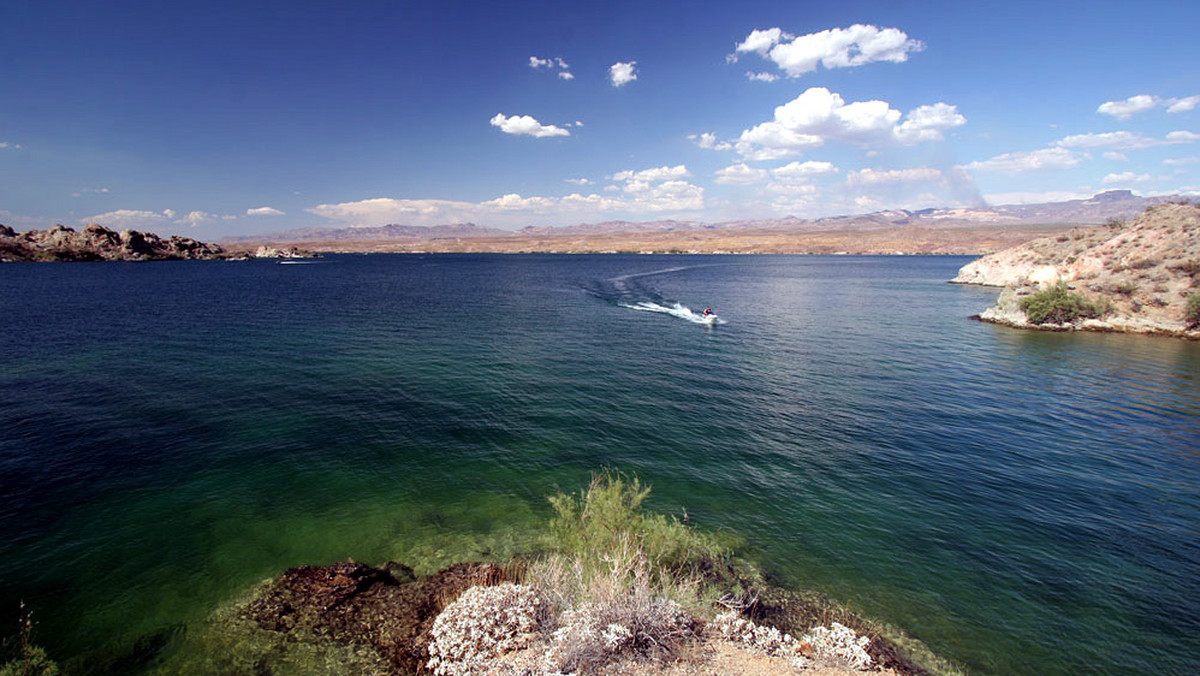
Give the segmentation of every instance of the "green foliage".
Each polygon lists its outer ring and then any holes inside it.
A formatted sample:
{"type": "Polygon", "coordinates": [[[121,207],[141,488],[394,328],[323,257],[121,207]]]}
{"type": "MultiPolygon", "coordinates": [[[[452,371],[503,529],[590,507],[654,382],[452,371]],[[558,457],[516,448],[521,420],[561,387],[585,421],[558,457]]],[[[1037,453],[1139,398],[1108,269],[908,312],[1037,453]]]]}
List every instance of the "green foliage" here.
{"type": "Polygon", "coordinates": [[[629,542],[639,548],[655,567],[673,570],[687,568],[701,561],[724,558],[726,550],[714,537],[690,529],[676,518],[642,511],[641,507],[651,490],[649,486],[643,486],[637,477],[628,478],[618,473],[606,472],[594,476],[587,491],[578,495],[558,494],[549,498],[556,514],[549,524],[550,548],[562,554],[580,559],[586,567],[601,567],[604,556],[629,542]]]}
{"type": "Polygon", "coordinates": [[[59,672],[58,665],[48,657],[44,649],[32,645],[22,650],[22,656],[12,660],[0,667],[0,676],[57,676],[59,672]]]}
{"type": "Polygon", "coordinates": [[[1054,323],[1058,324],[1071,322],[1081,319],[1101,317],[1109,311],[1108,304],[1102,301],[1093,301],[1080,294],[1070,291],[1065,282],[1061,282],[1020,300],[1020,306],[1031,323],[1038,324],[1054,323]]]}
{"type": "Polygon", "coordinates": [[[1200,293],[1192,293],[1187,298],[1187,302],[1185,316],[1187,324],[1189,328],[1200,328],[1200,293]]]}
{"type": "Polygon", "coordinates": [[[26,612],[23,600],[20,605],[20,641],[21,645],[20,656],[0,666],[0,676],[57,676],[59,672],[59,666],[49,658],[44,649],[32,643],[32,634],[34,624],[31,611],[26,612]]]}

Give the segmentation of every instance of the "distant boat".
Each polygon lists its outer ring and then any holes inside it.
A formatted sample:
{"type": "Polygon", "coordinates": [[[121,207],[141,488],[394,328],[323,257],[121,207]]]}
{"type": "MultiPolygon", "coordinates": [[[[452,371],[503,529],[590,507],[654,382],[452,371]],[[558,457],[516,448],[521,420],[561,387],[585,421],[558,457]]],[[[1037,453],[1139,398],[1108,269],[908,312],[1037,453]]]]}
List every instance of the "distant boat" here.
{"type": "Polygon", "coordinates": [[[277,261],[277,265],[306,265],[313,264],[315,261],[302,260],[298,260],[282,259],[277,261]]]}

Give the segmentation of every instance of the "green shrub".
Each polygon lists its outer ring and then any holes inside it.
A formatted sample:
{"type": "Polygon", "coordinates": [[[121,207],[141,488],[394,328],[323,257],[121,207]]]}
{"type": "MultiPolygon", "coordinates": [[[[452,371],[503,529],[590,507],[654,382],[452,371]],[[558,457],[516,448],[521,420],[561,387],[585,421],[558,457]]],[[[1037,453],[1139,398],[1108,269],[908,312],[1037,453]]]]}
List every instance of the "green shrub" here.
{"type": "Polygon", "coordinates": [[[32,643],[32,633],[34,624],[31,611],[26,612],[23,600],[20,605],[20,656],[0,666],[0,676],[57,676],[59,672],[59,666],[49,658],[44,649],[32,643]]]}
{"type": "Polygon", "coordinates": [[[1093,301],[1080,294],[1070,291],[1064,281],[1020,300],[1020,306],[1031,323],[1038,324],[1054,323],[1058,324],[1071,322],[1081,319],[1101,317],[1108,312],[1108,304],[1102,301],[1093,301]]]}
{"type": "Polygon", "coordinates": [[[607,472],[595,475],[587,491],[577,495],[558,494],[549,498],[556,514],[549,524],[550,548],[564,555],[581,560],[586,568],[594,570],[604,568],[604,558],[629,543],[641,551],[655,568],[676,571],[706,560],[723,558],[727,551],[715,538],[689,528],[674,517],[643,512],[640,507],[650,492],[650,487],[642,485],[637,477],[628,478],[618,473],[607,472]]]}
{"type": "Polygon", "coordinates": [[[1187,324],[1189,328],[1200,328],[1200,293],[1192,293],[1187,297],[1186,316],[1187,324]]]}

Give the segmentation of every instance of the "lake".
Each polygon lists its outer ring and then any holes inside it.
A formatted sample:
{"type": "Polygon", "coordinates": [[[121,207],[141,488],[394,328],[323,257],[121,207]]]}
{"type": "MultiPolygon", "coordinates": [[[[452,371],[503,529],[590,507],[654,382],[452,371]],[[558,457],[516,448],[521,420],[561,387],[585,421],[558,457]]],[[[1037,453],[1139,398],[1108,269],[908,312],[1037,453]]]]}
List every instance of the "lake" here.
{"type": "Polygon", "coordinates": [[[968,320],[994,302],[997,290],[948,285],[965,257],[529,255],[336,255],[302,266],[267,261],[3,265],[0,280],[0,635],[15,635],[19,599],[34,611],[37,640],[72,673],[86,673],[143,636],[196,622],[250,585],[294,565],[401,560],[426,573],[457,560],[503,557],[530,547],[529,532],[549,515],[548,494],[585,488],[592,471],[617,467],[653,485],[649,508],[740,535],[745,555],[791,585],[815,588],[872,618],[900,627],[975,674],[1191,674],[1200,669],[1200,344],[1141,336],[1024,332],[968,320]],[[694,320],[706,305],[721,317],[713,327],[694,320]]]}

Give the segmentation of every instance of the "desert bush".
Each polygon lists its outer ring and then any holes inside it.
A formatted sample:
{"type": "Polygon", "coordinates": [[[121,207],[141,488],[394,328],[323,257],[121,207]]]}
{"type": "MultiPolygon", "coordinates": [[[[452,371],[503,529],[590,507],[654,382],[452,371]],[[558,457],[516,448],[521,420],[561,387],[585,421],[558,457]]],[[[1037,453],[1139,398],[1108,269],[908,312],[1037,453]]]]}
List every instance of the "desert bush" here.
{"type": "Polygon", "coordinates": [[[1200,293],[1192,293],[1187,298],[1186,302],[1185,319],[1189,328],[1200,328],[1200,293]]]}
{"type": "Polygon", "coordinates": [[[1105,221],[1105,226],[1111,229],[1118,229],[1122,228],[1126,225],[1125,221],[1115,217],[1110,217],[1105,221]]]}
{"type": "Polygon", "coordinates": [[[1114,293],[1127,296],[1131,296],[1137,289],[1137,285],[1129,280],[1125,280],[1112,283],[1109,288],[1114,293]]]}
{"type": "Polygon", "coordinates": [[[1031,323],[1038,324],[1054,323],[1058,324],[1071,322],[1080,319],[1101,317],[1108,312],[1107,304],[1100,301],[1093,301],[1080,294],[1070,291],[1065,282],[1060,283],[1021,299],[1020,306],[1031,323]]]}
{"type": "Polygon", "coordinates": [[[502,654],[528,646],[536,634],[539,599],[530,587],[508,583],[504,583],[494,586],[478,586],[468,589],[438,615],[431,630],[432,640],[429,646],[430,658],[427,665],[437,676],[458,676],[487,673],[489,668],[488,662],[502,654]]]}
{"type": "Polygon", "coordinates": [[[611,553],[609,559],[610,566],[604,575],[593,576],[583,589],[583,601],[563,612],[558,619],[559,626],[553,633],[552,658],[562,672],[587,671],[621,655],[667,661],[676,656],[682,644],[694,635],[696,621],[683,605],[662,595],[662,585],[653,583],[649,561],[627,542],[620,549],[611,553]]]}
{"type": "Polygon", "coordinates": [[[728,552],[715,537],[690,529],[674,517],[643,512],[641,506],[650,492],[650,487],[642,485],[637,477],[626,477],[618,473],[606,472],[595,476],[586,492],[577,495],[557,494],[549,499],[557,515],[549,523],[549,549],[576,560],[583,567],[585,574],[608,570],[612,564],[604,557],[630,542],[650,561],[652,574],[656,578],[685,571],[704,561],[723,558],[728,552]]]}
{"type": "Polygon", "coordinates": [[[1154,267],[1161,263],[1161,259],[1155,258],[1144,258],[1140,259],[1136,259],[1129,262],[1127,266],[1129,269],[1142,270],[1154,267]]]}
{"type": "Polygon", "coordinates": [[[1189,260],[1179,262],[1169,266],[1171,270],[1177,271],[1189,275],[1195,275],[1200,272],[1200,259],[1187,259],[1189,260]]]}

